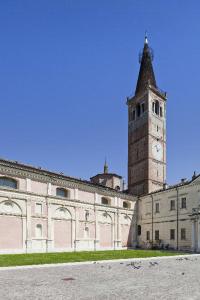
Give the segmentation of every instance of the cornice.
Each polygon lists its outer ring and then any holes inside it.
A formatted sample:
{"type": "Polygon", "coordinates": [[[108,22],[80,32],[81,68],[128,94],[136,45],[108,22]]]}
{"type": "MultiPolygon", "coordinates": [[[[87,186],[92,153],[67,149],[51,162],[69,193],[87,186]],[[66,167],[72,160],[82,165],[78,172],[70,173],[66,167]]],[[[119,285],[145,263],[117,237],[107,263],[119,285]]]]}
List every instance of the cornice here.
{"type": "Polygon", "coordinates": [[[56,185],[68,188],[77,189],[87,192],[97,193],[103,195],[111,196],[129,200],[134,202],[135,197],[131,195],[128,195],[124,193],[116,191],[106,187],[96,185],[86,181],[85,182],[77,179],[52,173],[52,175],[48,170],[47,173],[43,170],[32,168],[30,167],[31,170],[27,170],[26,167],[19,164],[0,160],[0,173],[11,176],[25,179],[28,178],[37,181],[46,183],[50,183],[56,185]]]}

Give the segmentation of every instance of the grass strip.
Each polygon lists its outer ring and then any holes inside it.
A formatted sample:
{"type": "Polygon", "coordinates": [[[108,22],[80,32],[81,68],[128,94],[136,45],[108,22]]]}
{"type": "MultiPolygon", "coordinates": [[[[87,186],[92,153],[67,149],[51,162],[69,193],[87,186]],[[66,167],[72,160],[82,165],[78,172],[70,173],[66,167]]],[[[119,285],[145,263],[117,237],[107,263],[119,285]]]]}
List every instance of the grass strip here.
{"type": "Polygon", "coordinates": [[[107,260],[118,259],[141,258],[149,257],[170,256],[185,254],[186,253],[174,251],[154,250],[109,250],[107,251],[92,251],[72,252],[50,253],[42,253],[20,254],[4,254],[0,255],[0,267],[17,266],[27,265],[48,264],[65,263],[74,262],[92,261],[107,260]]]}

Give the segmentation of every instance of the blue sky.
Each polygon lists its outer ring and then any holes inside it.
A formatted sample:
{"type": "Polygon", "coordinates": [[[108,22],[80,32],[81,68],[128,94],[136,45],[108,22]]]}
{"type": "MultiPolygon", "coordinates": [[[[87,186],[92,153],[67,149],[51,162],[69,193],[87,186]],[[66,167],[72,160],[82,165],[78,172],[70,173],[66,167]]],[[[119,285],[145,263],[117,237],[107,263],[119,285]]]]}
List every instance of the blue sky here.
{"type": "Polygon", "coordinates": [[[167,118],[167,182],[174,183],[185,177],[190,178],[194,170],[200,172],[199,160],[200,152],[200,117],[200,55],[200,1],[164,1],[124,0],[99,1],[95,0],[41,0],[31,1],[27,0],[15,1],[0,1],[0,120],[1,128],[0,157],[22,162],[86,179],[102,171],[105,155],[111,171],[127,177],[127,116],[126,97],[134,92],[139,69],[138,54],[143,46],[144,32],[148,30],[149,42],[154,51],[154,70],[159,87],[168,92],[167,118]]]}

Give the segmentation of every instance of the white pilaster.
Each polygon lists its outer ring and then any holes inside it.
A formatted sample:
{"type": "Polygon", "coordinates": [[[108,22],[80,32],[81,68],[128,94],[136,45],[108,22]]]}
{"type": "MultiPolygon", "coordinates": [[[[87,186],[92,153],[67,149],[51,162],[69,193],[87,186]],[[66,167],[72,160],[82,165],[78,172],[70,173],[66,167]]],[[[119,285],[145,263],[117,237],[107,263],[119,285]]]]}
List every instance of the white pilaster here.
{"type": "Polygon", "coordinates": [[[197,243],[198,253],[200,250],[200,221],[198,218],[197,223],[197,227],[198,225],[197,232],[197,236],[196,234],[197,238],[197,243]]]}
{"type": "Polygon", "coordinates": [[[48,183],[47,186],[47,193],[48,195],[52,195],[52,187],[51,183],[48,183]]]}
{"type": "Polygon", "coordinates": [[[196,244],[195,240],[196,242],[195,231],[195,220],[192,220],[192,245],[191,246],[193,251],[197,250],[194,248],[196,248],[196,244]]]}
{"type": "Polygon", "coordinates": [[[94,208],[95,220],[95,235],[94,246],[94,250],[98,250],[99,248],[99,239],[100,237],[99,232],[99,228],[98,215],[98,211],[96,207],[94,208]]]}
{"type": "Polygon", "coordinates": [[[77,207],[75,207],[75,235],[74,246],[74,250],[76,251],[78,247],[79,240],[78,240],[79,224],[79,212],[77,207]]]}
{"type": "Polygon", "coordinates": [[[75,189],[74,192],[74,199],[77,200],[78,200],[78,189],[75,189]]]}
{"type": "Polygon", "coordinates": [[[32,246],[31,228],[31,200],[29,199],[27,199],[26,206],[26,217],[27,215],[26,220],[26,250],[27,252],[31,252],[32,246]]]}
{"type": "Polygon", "coordinates": [[[47,252],[51,252],[53,247],[52,232],[52,223],[51,208],[51,203],[48,202],[48,198],[47,201],[47,215],[48,219],[47,232],[47,252]]]}
{"type": "Polygon", "coordinates": [[[31,179],[27,178],[26,179],[26,188],[27,192],[31,192],[31,179]]]}

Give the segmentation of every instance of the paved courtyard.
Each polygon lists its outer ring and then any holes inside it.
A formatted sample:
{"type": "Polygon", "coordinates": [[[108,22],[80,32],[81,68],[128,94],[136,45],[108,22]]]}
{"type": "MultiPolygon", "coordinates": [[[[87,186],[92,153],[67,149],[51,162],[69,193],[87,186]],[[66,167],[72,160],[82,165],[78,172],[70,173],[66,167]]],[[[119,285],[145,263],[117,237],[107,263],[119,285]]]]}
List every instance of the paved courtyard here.
{"type": "Polygon", "coordinates": [[[97,263],[77,265],[43,267],[39,268],[37,267],[22,269],[0,270],[0,300],[9,299],[60,299],[89,299],[108,300],[121,299],[171,299],[200,299],[200,255],[192,255],[186,257],[160,258],[141,260],[134,260],[119,262],[97,263]]]}

